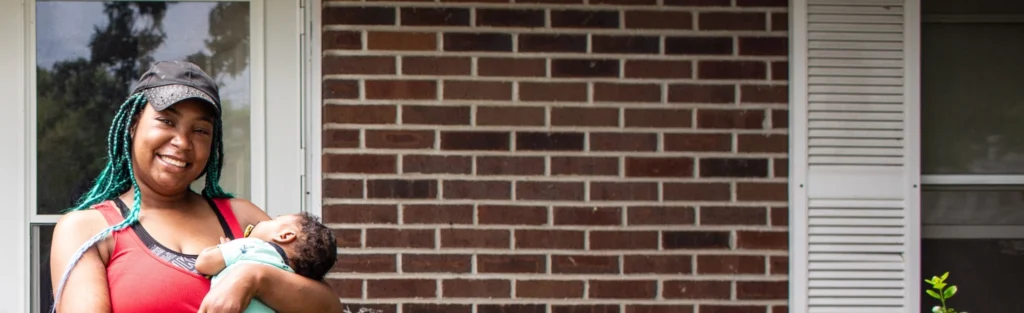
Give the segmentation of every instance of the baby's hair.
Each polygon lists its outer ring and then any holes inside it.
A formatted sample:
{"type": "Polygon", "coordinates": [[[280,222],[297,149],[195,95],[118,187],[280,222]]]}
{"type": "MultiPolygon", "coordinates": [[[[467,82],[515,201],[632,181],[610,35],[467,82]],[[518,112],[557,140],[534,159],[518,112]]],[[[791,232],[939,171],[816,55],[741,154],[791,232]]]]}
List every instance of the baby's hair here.
{"type": "Polygon", "coordinates": [[[320,222],[319,218],[307,212],[296,214],[299,219],[302,233],[297,239],[294,251],[296,255],[290,256],[290,261],[294,264],[293,268],[297,274],[317,281],[322,280],[329,270],[333,267],[337,260],[337,249],[336,240],[332,230],[320,222]]]}
{"type": "MultiPolygon", "coordinates": [[[[107,139],[107,163],[88,192],[79,199],[75,207],[67,211],[77,211],[89,209],[96,205],[119,196],[134,187],[134,197],[132,206],[128,214],[121,223],[108,227],[85,242],[71,258],[55,291],[54,302],[51,312],[55,312],[65,284],[72,270],[84,253],[111,234],[126,228],[139,221],[141,202],[141,194],[132,167],[132,129],[148,101],[143,93],[137,93],[132,95],[121,105],[112,122],[107,139]]],[[[232,195],[224,191],[219,185],[223,159],[222,128],[221,119],[215,119],[211,153],[207,164],[203,171],[206,175],[205,184],[202,194],[210,198],[231,198],[232,195]]]]}

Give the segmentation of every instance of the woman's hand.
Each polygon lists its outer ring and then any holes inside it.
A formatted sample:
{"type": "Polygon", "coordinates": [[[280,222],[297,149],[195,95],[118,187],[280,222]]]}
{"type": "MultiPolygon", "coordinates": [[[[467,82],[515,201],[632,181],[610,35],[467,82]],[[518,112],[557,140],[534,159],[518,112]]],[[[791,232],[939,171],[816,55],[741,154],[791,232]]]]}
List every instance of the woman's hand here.
{"type": "Polygon", "coordinates": [[[269,267],[256,264],[236,264],[235,266],[239,268],[232,271],[220,279],[217,285],[213,286],[203,300],[199,309],[198,313],[241,313],[246,309],[250,302],[256,295],[261,273],[269,267]]]}

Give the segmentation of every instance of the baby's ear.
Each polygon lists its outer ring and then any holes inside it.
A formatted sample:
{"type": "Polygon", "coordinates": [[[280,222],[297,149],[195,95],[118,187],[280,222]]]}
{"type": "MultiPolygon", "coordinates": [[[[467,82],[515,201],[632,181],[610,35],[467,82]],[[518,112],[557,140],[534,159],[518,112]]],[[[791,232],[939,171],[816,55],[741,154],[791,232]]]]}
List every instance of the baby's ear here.
{"type": "Polygon", "coordinates": [[[277,236],[273,239],[279,243],[289,243],[297,239],[297,232],[293,229],[288,228],[282,231],[277,234],[277,236]]]}

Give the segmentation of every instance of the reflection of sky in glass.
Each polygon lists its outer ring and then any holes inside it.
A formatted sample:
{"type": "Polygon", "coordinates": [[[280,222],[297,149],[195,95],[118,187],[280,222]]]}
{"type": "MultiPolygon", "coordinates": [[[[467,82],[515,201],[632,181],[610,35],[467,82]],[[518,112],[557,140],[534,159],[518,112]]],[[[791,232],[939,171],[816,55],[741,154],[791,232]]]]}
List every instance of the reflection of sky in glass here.
{"type": "MultiPolygon", "coordinates": [[[[36,64],[49,70],[56,61],[81,58],[88,59],[90,54],[88,43],[94,32],[94,27],[105,26],[107,19],[103,11],[103,2],[61,1],[39,1],[36,6],[37,26],[36,37],[36,64]]],[[[202,41],[208,37],[209,17],[208,13],[215,6],[216,2],[180,2],[169,5],[164,20],[164,27],[167,37],[162,45],[153,54],[155,60],[182,59],[186,56],[201,50],[209,53],[202,41]]],[[[234,78],[227,76],[222,78],[224,85],[220,91],[225,104],[231,103],[236,108],[248,107],[250,97],[248,85],[250,71],[247,67],[242,74],[234,78]]]]}

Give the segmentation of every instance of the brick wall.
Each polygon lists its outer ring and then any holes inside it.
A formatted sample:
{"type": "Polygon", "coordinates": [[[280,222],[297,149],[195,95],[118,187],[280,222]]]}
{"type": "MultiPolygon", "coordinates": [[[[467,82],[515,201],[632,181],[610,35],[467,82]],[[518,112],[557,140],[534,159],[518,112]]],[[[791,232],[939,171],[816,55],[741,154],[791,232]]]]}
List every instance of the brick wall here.
{"type": "Polygon", "coordinates": [[[624,312],[770,313],[786,311],[787,281],[787,0],[609,0],[449,1],[436,2],[327,2],[323,10],[324,219],[337,229],[342,256],[329,279],[345,304],[394,312],[624,312]]]}

